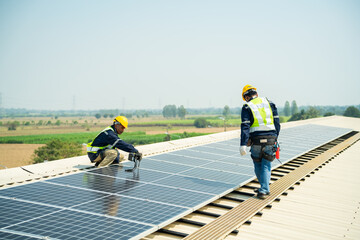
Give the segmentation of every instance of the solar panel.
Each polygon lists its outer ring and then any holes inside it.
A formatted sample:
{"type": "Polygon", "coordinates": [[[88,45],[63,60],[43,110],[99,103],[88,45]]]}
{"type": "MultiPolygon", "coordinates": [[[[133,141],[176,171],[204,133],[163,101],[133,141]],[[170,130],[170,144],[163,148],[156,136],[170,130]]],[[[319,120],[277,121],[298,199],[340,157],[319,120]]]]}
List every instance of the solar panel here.
{"type": "Polygon", "coordinates": [[[22,221],[25,221],[54,212],[60,210],[57,208],[48,206],[40,205],[22,201],[16,201],[12,199],[0,198],[0,229],[10,225],[16,224],[22,221]]]}
{"type": "Polygon", "coordinates": [[[251,175],[253,174],[249,174],[253,171],[253,166],[251,165],[243,165],[231,163],[223,162],[212,162],[208,164],[202,166],[203,168],[212,169],[216,170],[219,169],[229,172],[237,174],[251,175]]]}
{"type": "MultiPolygon", "coordinates": [[[[0,239],[42,239],[46,238],[67,239],[138,239],[206,204],[229,192],[254,178],[253,163],[249,155],[239,156],[239,138],[228,140],[152,156],[143,159],[139,169],[132,172],[125,172],[125,169],[133,167],[132,162],[92,170],[42,181],[0,190],[0,239]]],[[[350,129],[337,128],[314,125],[307,125],[298,127],[282,129],[279,139],[281,147],[281,161],[284,163],[303,153],[334,139],[350,131],[350,129]]],[[[281,162],[273,161],[272,168],[279,166],[281,162]]]]}
{"type": "Polygon", "coordinates": [[[193,177],[181,176],[177,175],[173,175],[173,176],[156,181],[155,183],[170,186],[187,190],[191,190],[208,193],[218,195],[220,195],[225,192],[236,187],[238,185],[236,184],[230,184],[222,182],[212,181],[197,178],[193,177]]]}
{"type": "Polygon", "coordinates": [[[7,232],[5,231],[0,229],[0,239],[9,240],[34,240],[43,239],[43,237],[39,236],[40,237],[34,236],[29,236],[26,234],[22,232],[23,233],[19,233],[11,232],[13,231],[7,232]]]}
{"type": "Polygon", "coordinates": [[[162,154],[149,157],[151,159],[164,161],[172,163],[176,163],[186,165],[193,167],[196,166],[200,166],[210,162],[209,160],[183,155],[185,153],[177,151],[173,153],[162,154]]]}
{"type": "Polygon", "coordinates": [[[209,148],[215,148],[220,149],[229,150],[235,153],[239,153],[238,149],[239,145],[239,141],[237,138],[236,141],[233,141],[229,140],[225,142],[221,142],[213,143],[206,145],[205,146],[209,148]]]}
{"type": "Polygon", "coordinates": [[[124,179],[107,176],[102,175],[98,174],[94,174],[89,172],[83,172],[81,173],[75,174],[57,178],[44,181],[46,182],[56,184],[62,184],[60,185],[82,188],[86,190],[103,192],[108,193],[115,193],[119,191],[124,190],[130,189],[145,184],[138,182],[139,176],[134,175],[131,179],[124,179]]]}
{"type": "Polygon", "coordinates": [[[252,177],[249,173],[249,175],[236,174],[229,172],[210,169],[200,168],[194,168],[182,173],[182,175],[193,177],[195,177],[208,180],[217,181],[232,184],[237,184],[242,183],[251,178],[252,177]]]}
{"type": "MultiPolygon", "coordinates": [[[[209,151],[207,150],[201,150],[203,151],[197,150],[193,150],[193,148],[190,149],[180,150],[173,153],[173,154],[177,154],[177,155],[190,157],[198,159],[203,159],[213,161],[217,161],[228,156],[230,154],[221,151],[217,151],[217,153],[209,153],[209,151]]],[[[194,149],[196,148],[195,146],[194,149]]]]}
{"type": "Polygon", "coordinates": [[[203,203],[213,199],[215,195],[185,190],[179,188],[175,188],[157,185],[150,184],[146,184],[129,190],[118,192],[118,194],[142,199],[155,201],[163,203],[173,204],[173,205],[191,208],[195,208],[203,203]]]}
{"type": "MultiPolygon", "coordinates": [[[[88,171],[90,173],[94,173],[109,176],[114,176],[112,177],[127,179],[134,180],[134,172],[127,172],[123,170],[123,168],[116,165],[112,166],[107,167],[109,168],[101,168],[88,171]],[[109,169],[112,171],[105,171],[109,169]]],[[[140,168],[136,174],[139,176],[135,180],[140,181],[150,182],[170,176],[170,174],[162,172],[157,171],[153,171],[142,168],[140,168]]]]}
{"type": "Polygon", "coordinates": [[[203,156],[204,151],[205,152],[211,155],[215,155],[213,156],[209,156],[209,159],[216,160],[223,158],[221,157],[223,156],[219,156],[219,152],[221,152],[221,155],[225,155],[226,156],[239,153],[236,147],[232,147],[232,149],[222,148],[217,146],[211,145],[204,145],[206,146],[201,146],[195,147],[190,150],[194,151],[198,151],[201,152],[201,156],[206,158],[206,156],[203,156]]]}
{"type": "MultiPolygon", "coordinates": [[[[0,197],[1,209],[1,219],[0,239],[43,239],[47,237],[62,239],[94,239],[100,236],[94,236],[94,230],[101,231],[107,228],[112,231],[110,233],[106,232],[102,239],[108,239],[105,237],[108,233],[111,238],[128,239],[144,233],[148,230],[154,228],[154,225],[134,221],[115,218],[111,218],[110,211],[106,214],[90,214],[87,212],[78,211],[73,208],[52,207],[36,202],[28,202],[23,200],[19,200],[15,198],[8,198],[0,197]],[[129,238],[121,238],[122,234],[129,238]],[[98,227],[93,229],[92,226],[98,227]]],[[[168,211],[184,211],[184,209],[166,206],[168,211]]],[[[90,210],[99,209],[99,206],[93,205],[94,209],[85,209],[90,210]]],[[[66,198],[59,198],[59,202],[65,199],[66,198]]],[[[41,194],[46,196],[46,193],[41,194]]],[[[84,207],[89,206],[85,204],[84,207]]]]}
{"type": "MultiPolygon", "coordinates": [[[[219,162],[229,163],[242,165],[244,166],[248,166],[252,167],[253,165],[252,161],[249,161],[249,156],[240,156],[240,153],[236,155],[232,155],[222,159],[219,162]]],[[[239,147],[240,146],[236,147],[239,148],[239,147]]]]}
{"type": "Polygon", "coordinates": [[[124,219],[127,219],[150,224],[158,225],[162,223],[175,216],[189,212],[188,208],[181,207],[165,204],[138,199],[117,195],[111,195],[109,196],[92,201],[73,207],[75,209],[81,210],[94,213],[108,215],[124,219]]]}
{"type": "Polygon", "coordinates": [[[49,238],[62,239],[121,239],[130,239],[145,233],[155,227],[148,225],[122,220],[115,218],[104,216],[89,214],[83,212],[67,210],[66,209],[28,221],[25,221],[20,224],[11,226],[6,229],[28,233],[49,238]]]}
{"type": "Polygon", "coordinates": [[[56,206],[64,207],[68,207],[86,202],[90,200],[94,200],[97,198],[106,196],[106,193],[101,193],[88,191],[81,189],[70,188],[65,186],[50,184],[43,182],[37,182],[5,189],[0,191],[1,196],[12,198],[16,198],[29,201],[51,205],[56,206]]]}
{"type": "MultiPolygon", "coordinates": [[[[144,159],[141,163],[140,167],[143,169],[155,170],[169,173],[174,174],[191,169],[193,166],[186,165],[177,163],[173,163],[159,160],[155,160],[151,158],[144,158],[144,159]]],[[[130,167],[134,164],[132,163],[124,163],[125,166],[130,167]]]]}

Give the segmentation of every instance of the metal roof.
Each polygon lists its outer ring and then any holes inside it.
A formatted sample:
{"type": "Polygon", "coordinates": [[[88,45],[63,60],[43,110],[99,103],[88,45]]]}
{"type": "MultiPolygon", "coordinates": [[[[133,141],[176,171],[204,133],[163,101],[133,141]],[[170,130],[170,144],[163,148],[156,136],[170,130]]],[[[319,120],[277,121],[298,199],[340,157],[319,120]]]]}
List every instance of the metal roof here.
{"type": "MultiPolygon", "coordinates": [[[[338,155],[314,174],[308,177],[291,191],[288,191],[287,197],[282,197],[280,202],[274,202],[271,209],[262,209],[262,217],[254,217],[251,224],[240,226],[238,235],[229,235],[226,240],[245,239],[252,240],[275,239],[360,239],[360,217],[359,213],[360,205],[360,143],[359,141],[338,155]]],[[[356,131],[360,131],[360,119],[335,116],[332,117],[313,119],[288,123],[287,126],[308,123],[312,123],[327,126],[351,128],[356,131]]]]}
{"type": "Polygon", "coordinates": [[[358,140],[353,146],[337,156],[316,173],[309,177],[292,191],[289,191],[287,196],[282,198],[280,202],[272,204],[272,209],[264,209],[262,217],[258,218],[252,218],[252,225],[244,225],[240,227],[237,236],[229,237],[226,239],[328,239],[360,239],[360,217],[359,213],[360,203],[360,180],[359,176],[360,168],[360,143],[358,140]]]}
{"type": "MultiPolygon", "coordinates": [[[[329,164],[292,191],[278,203],[274,203],[271,210],[264,209],[262,218],[254,217],[251,225],[243,225],[236,236],[230,234],[226,239],[296,239],[300,238],[319,239],[337,239],[341,238],[360,239],[360,227],[357,212],[360,206],[359,197],[359,179],[356,173],[360,171],[359,142],[339,155],[329,164]]],[[[0,187],[12,186],[51,177],[70,173],[91,167],[87,156],[73,158],[26,166],[22,168],[5,169],[0,171],[0,187]]],[[[148,145],[139,147],[146,156],[182,149],[192,146],[206,144],[239,137],[239,130],[206,136],[148,145]]],[[[327,126],[350,128],[360,132],[360,119],[333,116],[329,117],[293,122],[282,124],[282,128],[292,127],[298,125],[316,124],[327,126]]]]}

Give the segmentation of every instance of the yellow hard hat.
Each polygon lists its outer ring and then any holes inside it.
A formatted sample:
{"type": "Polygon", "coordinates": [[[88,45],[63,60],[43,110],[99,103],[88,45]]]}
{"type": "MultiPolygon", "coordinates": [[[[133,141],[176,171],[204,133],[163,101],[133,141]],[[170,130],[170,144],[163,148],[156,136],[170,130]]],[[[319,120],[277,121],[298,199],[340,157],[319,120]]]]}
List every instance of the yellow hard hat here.
{"type": "Polygon", "coordinates": [[[255,92],[257,89],[251,85],[246,85],[243,89],[242,93],[242,97],[245,102],[244,94],[245,95],[249,90],[253,89],[255,92]]]}
{"type": "Polygon", "coordinates": [[[128,119],[124,116],[118,116],[113,120],[115,124],[117,122],[119,123],[126,128],[128,127],[128,119]]]}

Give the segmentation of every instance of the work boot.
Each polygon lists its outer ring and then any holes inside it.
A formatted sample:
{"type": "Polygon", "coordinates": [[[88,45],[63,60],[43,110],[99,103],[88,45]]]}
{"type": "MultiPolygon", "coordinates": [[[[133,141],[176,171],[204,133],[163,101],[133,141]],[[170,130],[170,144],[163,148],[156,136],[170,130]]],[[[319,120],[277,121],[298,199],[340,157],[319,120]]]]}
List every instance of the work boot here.
{"type": "Polygon", "coordinates": [[[262,193],[263,192],[258,192],[257,194],[257,198],[261,199],[265,199],[268,194],[262,193]]]}
{"type": "MultiPolygon", "coordinates": [[[[259,188],[255,188],[254,191],[256,193],[260,192],[259,191],[259,188]]],[[[265,193],[265,195],[270,195],[270,192],[266,192],[268,193],[265,193]]]]}

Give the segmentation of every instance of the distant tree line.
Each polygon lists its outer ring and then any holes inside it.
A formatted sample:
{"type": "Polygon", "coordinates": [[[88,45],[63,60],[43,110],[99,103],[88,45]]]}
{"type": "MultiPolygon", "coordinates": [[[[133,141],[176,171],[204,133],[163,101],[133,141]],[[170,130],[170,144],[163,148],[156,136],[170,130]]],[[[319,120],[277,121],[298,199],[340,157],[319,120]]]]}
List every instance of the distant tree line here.
{"type": "MultiPolygon", "coordinates": [[[[145,117],[163,115],[163,109],[126,109],[128,110],[120,109],[112,109],[90,110],[39,110],[19,109],[15,109],[1,108],[0,114],[0,118],[32,117],[47,117],[56,119],[60,117],[90,117],[92,116],[100,118],[111,118],[111,116],[115,116],[122,115],[130,117],[145,118],[145,117]]],[[[186,108],[186,112],[185,115],[222,115],[223,109],[222,107],[216,108],[213,107],[209,108],[186,108]]],[[[232,114],[240,115],[241,110],[241,106],[238,107],[230,108],[232,114]]]]}
{"type": "Polygon", "coordinates": [[[176,107],[176,105],[167,105],[163,107],[163,109],[162,113],[163,117],[168,118],[173,118],[178,117],[182,119],[186,119],[185,118],[187,112],[183,105],[176,107]]]}
{"type": "Polygon", "coordinates": [[[355,117],[360,118],[360,112],[359,108],[353,107],[355,106],[352,106],[348,107],[345,111],[344,116],[351,117],[355,117]]]}
{"type": "Polygon", "coordinates": [[[299,110],[297,104],[295,100],[293,100],[290,107],[290,103],[287,101],[286,100],[285,105],[283,111],[283,115],[286,116],[290,116],[295,114],[299,112],[299,110]]]}
{"type": "Polygon", "coordinates": [[[349,107],[353,107],[349,109],[356,109],[360,110],[360,105],[350,106],[302,106],[298,107],[296,103],[296,101],[292,101],[290,106],[289,101],[286,101],[284,106],[283,108],[278,106],[278,110],[280,115],[285,116],[291,116],[295,114],[300,112],[302,110],[307,111],[311,108],[315,108],[318,112],[319,116],[341,115],[345,116],[345,112],[349,107]]]}
{"type": "MultiPolygon", "coordinates": [[[[224,122],[224,129],[226,129],[226,120],[228,120],[231,116],[231,111],[229,106],[227,105],[225,105],[222,112],[222,116],[217,116],[218,119],[222,119],[224,122]]],[[[194,126],[197,128],[205,128],[209,126],[210,124],[207,120],[207,118],[203,117],[198,117],[200,118],[196,118],[194,122],[194,126]]],[[[239,118],[239,116],[235,116],[238,118],[239,118]]]]}
{"type": "Polygon", "coordinates": [[[360,105],[356,106],[358,107],[352,106],[347,107],[341,106],[310,106],[302,107],[298,108],[295,100],[290,104],[287,100],[285,103],[284,108],[279,111],[281,115],[286,116],[291,116],[288,121],[294,121],[308,119],[323,116],[341,115],[351,117],[360,117],[360,105]]]}
{"type": "MultiPolygon", "coordinates": [[[[174,109],[173,105],[166,105],[163,109],[147,109],[137,110],[131,109],[123,110],[119,109],[85,110],[61,110],[56,111],[46,110],[14,109],[1,108],[0,114],[0,118],[31,117],[48,117],[56,119],[60,117],[75,117],[73,116],[81,117],[94,116],[97,118],[111,118],[118,115],[123,115],[130,118],[132,117],[143,118],[156,115],[164,115],[164,108],[167,106],[171,106],[173,107],[167,107],[166,116],[170,117],[174,117],[174,109]]],[[[295,100],[290,102],[286,100],[284,107],[277,104],[279,115],[288,117],[301,112],[301,110],[307,111],[311,107],[315,108],[319,113],[320,116],[339,115],[344,115],[349,106],[298,106],[295,100]]],[[[176,116],[179,117],[187,115],[223,115],[224,108],[186,108],[186,112],[179,115],[178,109],[175,105],[176,111],[176,116]]],[[[242,105],[241,106],[232,108],[229,107],[231,114],[240,116],[242,105]]],[[[354,109],[360,109],[360,105],[353,105],[354,109]]],[[[183,111],[185,109],[182,105],[183,111]]],[[[51,124],[55,124],[53,121],[51,124]]]]}

